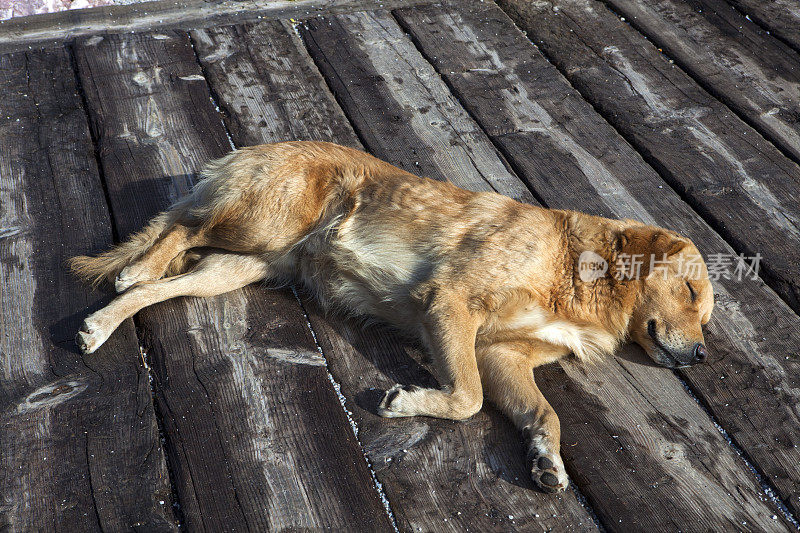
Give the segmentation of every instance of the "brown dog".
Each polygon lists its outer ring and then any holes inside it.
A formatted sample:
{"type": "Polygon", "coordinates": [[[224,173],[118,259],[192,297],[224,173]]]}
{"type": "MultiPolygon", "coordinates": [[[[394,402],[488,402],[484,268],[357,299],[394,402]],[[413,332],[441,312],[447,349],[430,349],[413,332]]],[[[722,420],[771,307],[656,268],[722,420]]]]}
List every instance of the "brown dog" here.
{"type": "Polygon", "coordinates": [[[631,221],[619,221],[525,205],[494,193],[472,193],[448,184],[413,175],[359,151],[327,143],[291,142],[240,149],[210,164],[193,192],[124,243],[95,258],[75,257],[71,266],[82,278],[114,281],[120,296],[86,319],[76,339],[84,353],[93,353],[124,320],[148,305],[181,295],[212,296],[267,278],[303,282],[323,303],[355,314],[376,316],[421,338],[431,350],[442,390],[397,385],[385,394],[378,411],[388,417],[421,415],[453,419],[469,418],[481,408],[484,395],[500,407],[526,435],[533,479],[544,491],[563,491],[569,482],[560,456],[560,421],[535,384],[532,369],[572,353],[584,361],[612,353],[626,337],[635,340],[659,364],[676,368],[706,359],[701,328],[710,318],[714,299],[705,264],[693,243],[673,232],[631,221]]]}

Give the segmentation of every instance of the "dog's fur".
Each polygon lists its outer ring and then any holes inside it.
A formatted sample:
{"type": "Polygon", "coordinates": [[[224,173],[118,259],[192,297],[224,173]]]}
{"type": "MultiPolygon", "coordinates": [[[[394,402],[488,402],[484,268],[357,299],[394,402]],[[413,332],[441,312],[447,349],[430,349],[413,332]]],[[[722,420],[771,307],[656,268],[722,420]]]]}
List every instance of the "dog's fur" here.
{"type": "Polygon", "coordinates": [[[538,208],[492,193],[471,193],[449,184],[415,176],[360,151],[326,143],[288,142],[241,149],[209,164],[192,193],[152,220],[144,230],[99,257],[75,257],[71,263],[76,274],[93,281],[112,280],[121,296],[86,319],[76,340],[85,353],[94,352],[124,320],[144,307],[179,295],[213,296],[266,278],[302,282],[325,304],[354,314],[375,316],[422,339],[430,350],[443,389],[397,386],[386,392],[378,411],[388,417],[423,415],[453,419],[469,418],[481,408],[484,395],[499,406],[526,435],[533,480],[546,491],[563,491],[568,481],[559,453],[559,420],[534,383],[532,368],[571,354],[588,361],[611,353],[628,337],[640,344],[657,363],[671,367],[694,363],[703,341],[701,326],[709,320],[714,301],[706,267],[693,243],[673,232],[632,221],[618,221],[572,212],[538,208]],[[617,261],[624,253],[671,258],[666,276],[645,264],[638,280],[617,276],[617,261]],[[576,262],[584,251],[595,252],[608,262],[609,273],[593,281],[582,281],[576,262]],[[700,268],[691,280],[677,270],[676,264],[699,259],[700,268]]]}

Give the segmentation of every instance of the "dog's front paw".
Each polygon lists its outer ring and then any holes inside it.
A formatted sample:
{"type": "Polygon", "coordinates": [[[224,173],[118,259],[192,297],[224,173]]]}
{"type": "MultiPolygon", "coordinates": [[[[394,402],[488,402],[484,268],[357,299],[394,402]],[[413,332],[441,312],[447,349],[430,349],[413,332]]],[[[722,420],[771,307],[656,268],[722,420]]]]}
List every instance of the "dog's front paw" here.
{"type": "Polygon", "coordinates": [[[550,493],[556,493],[563,492],[568,486],[569,482],[563,462],[559,454],[549,452],[546,448],[534,445],[530,449],[527,456],[531,471],[531,475],[534,482],[541,490],[550,493]]]}
{"type": "Polygon", "coordinates": [[[413,416],[416,414],[413,410],[410,402],[411,393],[418,388],[410,385],[403,385],[397,384],[386,392],[377,409],[379,415],[383,417],[404,417],[413,416]]]}
{"type": "Polygon", "coordinates": [[[79,331],[76,336],[75,341],[81,351],[85,354],[90,354],[94,352],[106,341],[109,336],[100,325],[89,316],[83,323],[79,331]]]}

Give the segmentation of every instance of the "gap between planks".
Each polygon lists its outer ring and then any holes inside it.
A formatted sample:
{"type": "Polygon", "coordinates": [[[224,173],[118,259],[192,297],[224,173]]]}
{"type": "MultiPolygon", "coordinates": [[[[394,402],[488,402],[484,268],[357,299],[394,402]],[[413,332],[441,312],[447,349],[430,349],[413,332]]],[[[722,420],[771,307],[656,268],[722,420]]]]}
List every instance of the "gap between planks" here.
{"type": "Polygon", "coordinates": [[[341,391],[341,384],[335,379],[330,370],[328,363],[328,355],[326,355],[318,339],[305,306],[297,292],[296,287],[292,285],[291,290],[298,304],[301,308],[306,322],[318,351],[325,360],[325,365],[329,380],[339,400],[339,402],[350,425],[356,440],[361,450],[370,473],[376,490],[383,504],[389,518],[391,525],[396,533],[400,533],[395,516],[391,508],[390,502],[386,495],[382,485],[378,479],[376,473],[363,445],[358,437],[359,431],[358,425],[353,417],[353,413],[347,408],[347,400],[341,391]]]}
{"type": "Polygon", "coordinates": [[[747,19],[752,21],[761,27],[765,31],[800,53],[800,7],[800,3],[796,0],[725,0],[747,19]]]}
{"type": "MultiPolygon", "coordinates": [[[[163,415],[156,399],[157,390],[155,384],[155,380],[146,350],[142,343],[139,331],[140,325],[137,315],[131,318],[134,324],[134,335],[140,352],[142,364],[146,372],[151,395],[150,399],[153,406],[153,412],[157,427],[158,435],[164,458],[167,481],[170,489],[169,500],[172,517],[178,529],[182,528],[183,522],[182,509],[180,504],[171,457],[165,452],[167,436],[164,426],[163,415]]],[[[93,150],[93,154],[104,196],[113,243],[120,243],[120,237],[103,166],[100,155],[100,145],[96,130],[89,114],[89,106],[77,65],[73,44],[66,44],[65,48],[74,76],[77,92],[80,98],[93,150]]]]}
{"type": "MultiPolygon", "coordinates": [[[[306,308],[297,292],[296,285],[291,285],[291,290],[294,297],[303,314],[306,323],[318,352],[323,357],[328,378],[340,404],[343,412],[349,423],[355,439],[362,453],[367,468],[370,473],[374,487],[381,501],[388,516],[391,525],[396,533],[400,533],[389,501],[370,461],[365,449],[358,436],[359,431],[358,426],[347,406],[345,397],[341,394],[341,386],[335,379],[331,373],[328,364],[328,355],[324,351],[318,340],[316,332],[311,322],[306,308]]],[[[222,101],[210,81],[207,73],[205,64],[200,60],[196,44],[196,37],[188,31],[189,41],[209,92],[211,101],[218,113],[224,115],[220,105],[222,101]]],[[[236,151],[237,147],[226,121],[221,120],[224,130],[232,149],[236,151]]],[[[291,31],[296,33],[296,29],[293,24],[291,31]]]]}

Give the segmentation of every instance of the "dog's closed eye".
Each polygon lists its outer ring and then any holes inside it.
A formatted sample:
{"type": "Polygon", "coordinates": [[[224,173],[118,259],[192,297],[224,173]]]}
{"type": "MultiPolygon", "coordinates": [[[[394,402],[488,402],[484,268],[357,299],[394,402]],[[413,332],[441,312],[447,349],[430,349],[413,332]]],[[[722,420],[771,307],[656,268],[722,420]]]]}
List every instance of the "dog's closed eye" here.
{"type": "Polygon", "coordinates": [[[693,304],[696,301],[697,295],[691,284],[687,281],[686,282],[686,286],[688,287],[690,294],[690,299],[693,304]]]}

